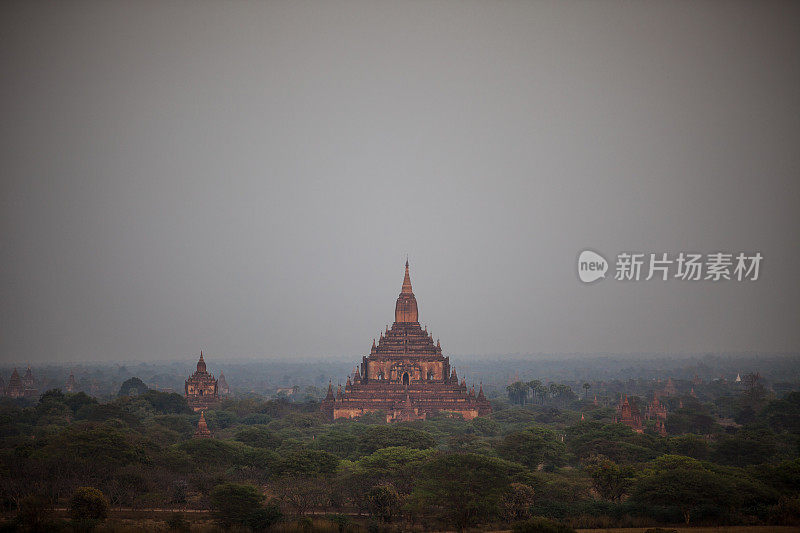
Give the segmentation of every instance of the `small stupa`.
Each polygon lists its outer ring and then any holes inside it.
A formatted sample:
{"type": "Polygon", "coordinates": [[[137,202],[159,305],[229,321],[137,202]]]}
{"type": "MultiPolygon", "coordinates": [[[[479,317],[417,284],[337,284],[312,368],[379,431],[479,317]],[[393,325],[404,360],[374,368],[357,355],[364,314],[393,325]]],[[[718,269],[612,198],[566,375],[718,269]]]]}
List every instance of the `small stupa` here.
{"type": "Polygon", "coordinates": [[[207,425],[206,421],[204,417],[204,411],[201,411],[201,415],[198,424],[197,429],[194,435],[195,438],[211,438],[212,435],[207,425]]]}

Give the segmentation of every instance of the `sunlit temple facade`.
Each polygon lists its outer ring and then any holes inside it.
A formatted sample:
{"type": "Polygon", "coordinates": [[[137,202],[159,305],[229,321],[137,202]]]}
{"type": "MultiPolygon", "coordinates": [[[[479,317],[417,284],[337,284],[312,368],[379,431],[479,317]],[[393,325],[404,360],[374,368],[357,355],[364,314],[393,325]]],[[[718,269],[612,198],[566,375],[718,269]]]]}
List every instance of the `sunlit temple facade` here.
{"type": "Polygon", "coordinates": [[[476,395],[475,386],[469,387],[463,379],[459,382],[455,369],[450,366],[449,357],[442,356],[442,347],[418,322],[418,305],[412,290],[408,262],[406,262],[404,280],[395,308],[395,320],[391,328],[387,328],[373,344],[369,356],[364,356],[361,363],[348,378],[344,387],[339,386],[335,394],[331,383],[321,407],[330,419],[359,417],[366,413],[380,411],[386,414],[387,421],[404,421],[422,419],[435,412],[439,412],[468,419],[491,413],[491,407],[480,386],[476,395]]]}

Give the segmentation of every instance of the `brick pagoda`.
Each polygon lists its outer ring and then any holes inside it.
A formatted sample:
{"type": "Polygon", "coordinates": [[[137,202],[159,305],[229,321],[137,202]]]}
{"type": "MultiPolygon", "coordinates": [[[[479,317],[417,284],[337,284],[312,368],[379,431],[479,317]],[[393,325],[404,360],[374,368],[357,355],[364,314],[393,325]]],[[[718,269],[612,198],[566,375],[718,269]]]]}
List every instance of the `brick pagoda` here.
{"type": "Polygon", "coordinates": [[[449,357],[444,357],[438,340],[434,343],[432,336],[419,325],[417,302],[412,289],[407,261],[402,289],[396,303],[394,324],[381,334],[377,344],[374,339],[371,351],[349,377],[343,389],[340,385],[335,396],[331,383],[321,408],[330,418],[355,418],[369,412],[383,411],[388,421],[401,421],[425,419],[429,413],[440,412],[468,419],[491,413],[491,407],[481,387],[476,395],[474,385],[469,390],[465,381],[459,382],[455,369],[450,366],[449,357]]]}
{"type": "Polygon", "coordinates": [[[208,374],[202,351],[195,372],[185,382],[185,395],[188,405],[195,411],[200,411],[218,405],[220,401],[218,390],[218,383],[212,374],[208,374]]]}

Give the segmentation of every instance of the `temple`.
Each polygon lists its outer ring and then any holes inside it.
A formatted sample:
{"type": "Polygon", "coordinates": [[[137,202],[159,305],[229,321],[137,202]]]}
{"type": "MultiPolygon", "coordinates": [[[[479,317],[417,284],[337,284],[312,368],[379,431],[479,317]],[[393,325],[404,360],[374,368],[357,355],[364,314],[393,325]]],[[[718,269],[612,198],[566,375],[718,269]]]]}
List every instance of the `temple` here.
{"type": "Polygon", "coordinates": [[[206,365],[201,351],[200,357],[195,372],[185,382],[185,394],[188,405],[196,411],[200,411],[217,405],[220,400],[218,392],[218,383],[214,376],[207,372],[206,365]]]}
{"type": "Polygon", "coordinates": [[[218,380],[218,390],[220,396],[227,397],[231,395],[229,386],[228,385],[223,372],[221,370],[218,380]]]}
{"type": "Polygon", "coordinates": [[[667,416],[667,408],[659,399],[658,393],[656,393],[651,403],[646,406],[644,419],[638,405],[628,400],[627,395],[622,396],[616,408],[617,414],[614,420],[629,427],[636,433],[643,433],[645,429],[645,421],[651,420],[653,423],[652,428],[654,432],[662,436],[667,436],[665,424],[667,416]]]}
{"type": "Polygon", "coordinates": [[[391,328],[386,329],[373,344],[369,355],[364,357],[343,388],[340,384],[334,396],[332,382],[320,408],[330,419],[355,418],[370,412],[384,412],[388,421],[404,421],[424,419],[430,414],[438,412],[468,419],[491,413],[491,407],[481,387],[476,395],[474,384],[470,389],[464,380],[459,382],[455,369],[450,367],[449,357],[444,357],[438,340],[434,343],[433,336],[419,325],[417,302],[412,289],[407,261],[402,288],[395,307],[395,320],[391,328]]]}
{"type": "Polygon", "coordinates": [[[35,380],[30,366],[28,366],[24,375],[24,377],[20,377],[16,368],[14,368],[7,387],[1,391],[3,395],[13,398],[32,398],[38,396],[38,390],[35,385],[35,380]]]}
{"type": "Polygon", "coordinates": [[[657,392],[652,401],[648,406],[646,410],[646,416],[648,420],[654,420],[654,431],[660,435],[665,437],[667,434],[665,424],[667,416],[667,407],[659,399],[657,392]]]}
{"type": "Polygon", "coordinates": [[[211,438],[212,435],[207,425],[206,421],[204,417],[204,411],[201,411],[201,415],[198,424],[196,432],[194,434],[194,438],[211,438]]]}
{"type": "Polygon", "coordinates": [[[617,407],[617,411],[616,422],[627,426],[637,433],[643,433],[644,427],[640,411],[635,403],[629,402],[627,395],[623,395],[617,407]]]}

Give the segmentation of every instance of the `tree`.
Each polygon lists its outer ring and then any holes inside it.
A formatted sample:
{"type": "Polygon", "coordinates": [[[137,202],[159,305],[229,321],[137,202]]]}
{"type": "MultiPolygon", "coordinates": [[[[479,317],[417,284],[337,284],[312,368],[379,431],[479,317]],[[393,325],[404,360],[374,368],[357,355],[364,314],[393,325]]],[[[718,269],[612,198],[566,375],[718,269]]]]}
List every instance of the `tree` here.
{"type": "Polygon", "coordinates": [[[549,390],[547,386],[543,384],[540,384],[536,389],[536,394],[539,398],[540,404],[544,404],[548,394],[548,390],[549,390]]]}
{"type": "Polygon", "coordinates": [[[528,384],[518,381],[506,387],[508,395],[510,401],[515,404],[524,405],[527,397],[528,391],[528,384]]]}
{"type": "Polygon", "coordinates": [[[508,521],[524,520],[531,517],[531,508],[534,503],[535,490],[528,485],[520,483],[511,483],[509,487],[502,496],[500,504],[503,518],[508,521]]]}
{"type": "Polygon", "coordinates": [[[51,524],[52,506],[45,496],[33,494],[26,497],[21,500],[16,518],[17,524],[26,530],[32,533],[45,532],[53,528],[51,524]]]}
{"type": "Polygon", "coordinates": [[[585,392],[584,396],[584,400],[587,400],[588,398],[588,393],[591,388],[591,384],[587,383],[589,382],[584,382],[582,386],[585,392]]]}
{"type": "Polygon", "coordinates": [[[261,503],[264,497],[257,488],[251,485],[228,483],[215,486],[210,495],[210,501],[213,515],[223,527],[229,528],[236,525],[245,526],[254,514],[262,508],[261,503]]]}
{"type": "Polygon", "coordinates": [[[408,427],[393,425],[390,426],[369,426],[360,438],[359,447],[359,451],[363,454],[369,454],[379,449],[390,447],[403,446],[411,448],[424,449],[435,447],[436,441],[433,436],[428,432],[408,427]]]}
{"type": "Polygon", "coordinates": [[[325,451],[308,448],[304,446],[294,447],[290,447],[284,446],[278,450],[278,456],[273,465],[275,473],[294,475],[306,475],[329,474],[334,472],[339,463],[339,459],[334,455],[325,451]]]}
{"type": "Polygon", "coordinates": [[[765,397],[765,391],[764,387],[761,383],[761,377],[759,372],[752,372],[745,375],[743,379],[743,383],[745,387],[745,394],[754,404],[758,404],[765,397]]]}
{"type": "Polygon", "coordinates": [[[793,434],[800,434],[800,392],[793,392],[779,400],[774,400],[767,404],[761,413],[761,417],[774,431],[779,432],[786,431],[793,434]]]}
{"type": "Polygon", "coordinates": [[[74,493],[70,500],[69,507],[69,516],[75,520],[96,520],[101,521],[107,519],[109,508],[109,504],[102,492],[96,488],[90,487],[79,487],[74,493]]]}
{"type": "Polygon", "coordinates": [[[283,514],[278,505],[272,502],[270,502],[257,509],[250,514],[247,519],[246,524],[252,531],[265,531],[269,529],[283,518],[283,514]]]}
{"type": "Polygon", "coordinates": [[[709,445],[706,439],[697,435],[689,434],[676,437],[670,439],[669,444],[672,453],[690,457],[697,459],[706,459],[709,454],[709,445]]]}
{"type": "Polygon", "coordinates": [[[306,514],[313,509],[321,507],[327,502],[329,494],[328,484],[316,477],[310,476],[289,475],[281,478],[270,485],[274,492],[279,495],[280,500],[293,509],[294,513],[301,516],[306,514]]]}
{"type": "Polygon", "coordinates": [[[690,433],[699,434],[708,434],[712,432],[715,423],[714,419],[704,406],[698,405],[687,405],[686,407],[678,409],[668,415],[665,424],[666,431],[673,435],[690,433]]]}
{"type": "Polygon", "coordinates": [[[567,448],[554,431],[539,427],[507,434],[497,446],[497,449],[502,458],[524,464],[535,471],[541,463],[559,465],[563,463],[567,448]]]}
{"type": "Polygon", "coordinates": [[[242,442],[251,446],[259,448],[272,449],[276,448],[280,445],[281,441],[271,430],[262,427],[252,426],[241,430],[234,436],[235,440],[242,442]]]}
{"type": "Polygon", "coordinates": [[[605,458],[597,458],[586,465],[586,469],[592,477],[593,487],[601,497],[613,502],[620,501],[624,495],[628,493],[632,484],[634,476],[634,470],[630,467],[621,467],[612,461],[605,458]]]}
{"type": "Polygon", "coordinates": [[[467,453],[459,454],[436,455],[422,465],[412,494],[412,501],[425,509],[427,513],[435,513],[444,521],[462,528],[493,519],[499,514],[501,497],[515,478],[524,474],[524,469],[519,465],[496,458],[467,453]]]}
{"type": "MultiPolygon", "coordinates": [[[[538,380],[532,380],[527,383],[532,395],[532,399],[535,403],[538,394],[542,387],[541,381],[537,379],[538,380]]],[[[540,398],[540,402],[543,401],[543,398],[540,398]]]]}
{"type": "Polygon", "coordinates": [[[578,398],[570,387],[567,384],[551,383],[549,387],[549,391],[552,398],[560,402],[563,407],[569,402],[577,399],[578,398]]]}
{"type": "Polygon", "coordinates": [[[692,513],[699,507],[705,505],[718,505],[722,502],[729,502],[734,495],[734,486],[729,480],[722,476],[700,468],[688,468],[684,467],[663,471],[641,478],[637,484],[632,497],[637,502],[653,505],[674,505],[680,509],[688,526],[692,513]]]}
{"type": "Polygon", "coordinates": [[[144,394],[148,389],[147,385],[138,377],[132,377],[123,382],[118,393],[117,397],[128,396],[135,396],[144,394]]]}
{"type": "Polygon", "coordinates": [[[148,390],[138,395],[150,404],[157,413],[162,414],[188,414],[193,412],[191,408],[187,405],[186,399],[183,395],[175,393],[169,393],[153,390],[148,390]]]}
{"type": "Polygon", "coordinates": [[[75,415],[82,407],[87,406],[95,405],[99,402],[93,398],[89,396],[83,391],[76,393],[67,395],[64,402],[72,411],[75,415]]]}
{"type": "Polygon", "coordinates": [[[390,483],[382,483],[371,488],[367,495],[367,500],[369,505],[370,513],[375,516],[386,522],[391,522],[393,515],[400,509],[401,497],[396,488],[390,483]]]}
{"type": "Polygon", "coordinates": [[[717,442],[712,453],[712,459],[717,463],[741,467],[753,464],[759,464],[767,462],[776,454],[776,439],[774,434],[766,428],[759,430],[740,430],[735,436],[726,436],[717,442]]]}

